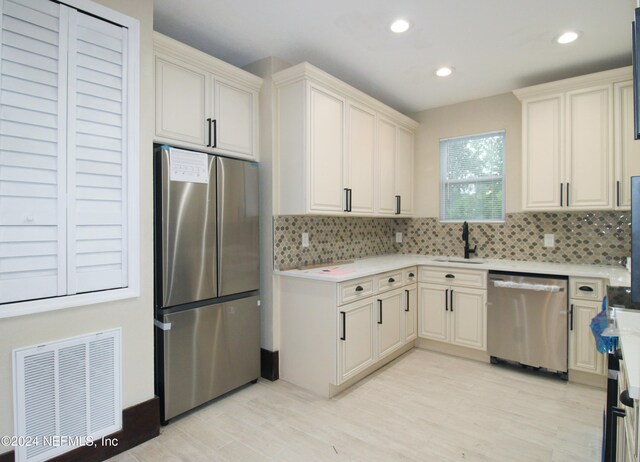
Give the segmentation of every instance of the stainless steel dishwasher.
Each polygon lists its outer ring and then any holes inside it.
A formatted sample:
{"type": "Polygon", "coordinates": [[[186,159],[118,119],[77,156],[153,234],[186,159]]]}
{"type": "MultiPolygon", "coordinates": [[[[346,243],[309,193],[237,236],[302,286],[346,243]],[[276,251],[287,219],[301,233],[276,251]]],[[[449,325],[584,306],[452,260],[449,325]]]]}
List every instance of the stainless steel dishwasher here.
{"type": "Polygon", "coordinates": [[[495,271],[490,271],[488,279],[487,334],[488,353],[491,357],[491,362],[496,363],[500,359],[557,372],[566,380],[568,367],[567,360],[567,334],[568,316],[567,277],[495,271]]]}

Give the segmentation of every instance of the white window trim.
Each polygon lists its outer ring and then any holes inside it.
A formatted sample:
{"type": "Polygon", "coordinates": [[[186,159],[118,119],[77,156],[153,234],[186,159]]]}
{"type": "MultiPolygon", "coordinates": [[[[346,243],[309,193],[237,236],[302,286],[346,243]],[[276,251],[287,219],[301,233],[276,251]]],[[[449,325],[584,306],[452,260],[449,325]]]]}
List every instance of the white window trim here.
{"type": "Polygon", "coordinates": [[[124,288],[47,298],[28,301],[22,301],[0,305],[0,319],[114,301],[140,297],[140,249],[139,226],[140,204],[139,192],[140,134],[140,106],[139,97],[132,97],[140,94],[140,24],[138,20],[89,0],[62,0],[61,3],[124,27],[128,28],[127,41],[128,60],[127,91],[129,96],[127,100],[127,190],[128,194],[127,203],[127,264],[128,286],[124,288]]]}
{"type": "MultiPolygon", "coordinates": [[[[440,175],[439,198],[439,223],[462,223],[466,221],[467,223],[501,224],[506,222],[506,203],[507,181],[507,158],[506,160],[507,144],[506,129],[492,131],[462,136],[443,138],[439,140],[440,148],[440,175]],[[502,212],[503,218],[498,220],[476,220],[472,219],[448,220],[443,219],[444,213],[443,207],[444,203],[442,198],[443,186],[443,178],[445,173],[445,166],[442,160],[441,142],[464,138],[483,137],[502,133],[503,137],[503,172],[502,177],[484,177],[477,179],[480,181],[486,180],[487,181],[494,179],[502,178],[503,185],[502,204],[502,212]]],[[[471,181],[455,180],[449,183],[471,183],[471,181]]]]}

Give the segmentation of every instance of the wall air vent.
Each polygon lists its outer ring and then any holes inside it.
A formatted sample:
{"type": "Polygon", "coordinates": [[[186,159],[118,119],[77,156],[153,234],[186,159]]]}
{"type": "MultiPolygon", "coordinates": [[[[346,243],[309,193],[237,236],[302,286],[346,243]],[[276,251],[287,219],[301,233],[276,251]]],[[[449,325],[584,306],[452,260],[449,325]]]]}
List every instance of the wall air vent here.
{"type": "Polygon", "coordinates": [[[14,409],[16,442],[15,453],[17,461],[42,461],[86,444],[90,444],[122,428],[121,395],[121,329],[107,331],[30,347],[17,349],[13,353],[14,375],[14,409]]]}

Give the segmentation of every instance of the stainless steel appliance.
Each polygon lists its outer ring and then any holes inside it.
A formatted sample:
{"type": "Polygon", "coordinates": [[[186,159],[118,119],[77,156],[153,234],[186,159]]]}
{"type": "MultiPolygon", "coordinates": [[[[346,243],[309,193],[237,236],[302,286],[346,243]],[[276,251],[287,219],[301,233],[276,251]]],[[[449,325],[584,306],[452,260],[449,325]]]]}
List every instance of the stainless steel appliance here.
{"type": "Polygon", "coordinates": [[[487,335],[488,353],[494,363],[499,359],[517,362],[524,365],[543,368],[560,373],[564,379],[568,371],[567,354],[568,302],[566,277],[490,271],[488,279],[487,335]]]}
{"type": "Polygon", "coordinates": [[[257,164],[164,146],[154,148],[155,226],[156,390],[161,402],[161,417],[163,422],[251,381],[255,381],[260,375],[259,323],[258,174],[257,164]]]}

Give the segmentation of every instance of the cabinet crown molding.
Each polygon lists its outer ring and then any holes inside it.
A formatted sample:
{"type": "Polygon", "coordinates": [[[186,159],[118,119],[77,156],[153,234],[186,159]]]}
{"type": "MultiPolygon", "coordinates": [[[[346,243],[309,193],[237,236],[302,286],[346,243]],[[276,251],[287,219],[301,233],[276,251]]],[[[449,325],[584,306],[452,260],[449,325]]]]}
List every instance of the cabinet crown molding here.
{"type": "Polygon", "coordinates": [[[263,79],[257,76],[210,55],[160,33],[154,31],[153,40],[154,53],[158,53],[169,56],[208,71],[221,77],[241,83],[256,91],[260,91],[263,83],[263,79]]]}
{"type": "Polygon", "coordinates": [[[528,98],[533,97],[546,96],[552,94],[605,84],[611,84],[622,81],[629,80],[632,78],[632,66],[626,67],[589,74],[571,78],[540,84],[519,89],[513,90],[514,95],[521,101],[528,98]]]}
{"type": "Polygon", "coordinates": [[[411,129],[415,130],[419,127],[419,123],[402,113],[377,100],[371,96],[307,62],[303,62],[273,74],[273,83],[276,88],[282,87],[298,81],[307,79],[328,87],[344,96],[366,105],[386,116],[389,117],[411,129]]]}

